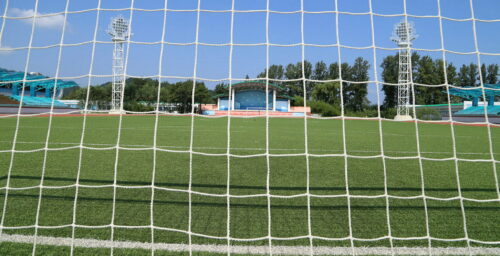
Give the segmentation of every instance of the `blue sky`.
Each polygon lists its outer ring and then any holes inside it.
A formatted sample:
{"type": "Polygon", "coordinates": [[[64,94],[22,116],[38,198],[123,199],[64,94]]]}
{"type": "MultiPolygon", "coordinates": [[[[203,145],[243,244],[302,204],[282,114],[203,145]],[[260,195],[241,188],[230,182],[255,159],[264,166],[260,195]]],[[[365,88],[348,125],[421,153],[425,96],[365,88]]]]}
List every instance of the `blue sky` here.
{"type": "MultiPolygon", "coordinates": [[[[133,76],[158,76],[160,61],[163,66],[161,74],[165,76],[193,76],[195,45],[164,45],[164,57],[160,59],[161,45],[132,44],[130,46],[127,74],[133,76]]],[[[65,17],[67,22],[64,44],[80,43],[92,40],[98,12],[93,10],[65,15],[57,15],[37,20],[33,37],[33,45],[42,47],[59,43],[65,17]]],[[[401,20],[405,1],[408,15],[438,16],[438,0],[371,0],[374,13],[397,16],[390,17],[374,16],[375,46],[392,48],[396,46],[390,39],[394,24],[401,20]]],[[[0,67],[16,70],[25,70],[27,50],[4,50],[28,46],[30,38],[32,19],[2,19],[5,29],[1,39],[0,67]]],[[[370,15],[338,14],[339,41],[342,45],[358,47],[372,46],[370,15]]],[[[197,78],[224,79],[229,77],[229,46],[200,46],[198,50],[197,78]]],[[[238,44],[266,43],[266,12],[236,12],[234,16],[233,41],[238,44]]],[[[266,67],[266,46],[233,46],[232,78],[254,77],[266,67]]],[[[307,12],[304,16],[304,42],[310,44],[327,45],[337,43],[336,30],[336,17],[334,13],[313,14],[307,12]]],[[[270,13],[269,18],[269,41],[273,44],[293,44],[301,42],[301,13],[290,14],[270,13]]],[[[133,10],[132,25],[132,41],[148,43],[160,41],[162,36],[164,12],[133,10]]],[[[215,44],[229,43],[231,13],[200,12],[199,42],[215,44]]],[[[166,16],[165,41],[176,43],[191,43],[195,41],[197,13],[192,11],[181,12],[168,11],[166,16]]],[[[475,48],[472,21],[455,21],[443,19],[443,36],[445,49],[460,52],[473,52],[475,48]]],[[[60,76],[67,77],[86,75],[90,70],[92,43],[76,46],[66,46],[62,49],[60,76]]],[[[438,17],[408,17],[415,25],[419,37],[415,41],[413,47],[421,49],[441,49],[441,40],[438,17]]],[[[106,32],[110,19],[118,14],[130,19],[130,11],[112,10],[131,7],[131,0],[101,0],[101,9],[97,34],[97,41],[111,41],[106,32]]],[[[486,22],[476,21],[478,50],[485,53],[500,53],[500,22],[486,22]]],[[[54,76],[56,71],[59,47],[44,49],[32,49],[28,71],[54,76]]],[[[375,80],[375,66],[380,80],[380,63],[385,56],[395,54],[394,50],[376,49],[376,62],[373,56],[374,52],[371,48],[362,50],[342,48],[340,55],[342,62],[351,62],[358,56],[367,59],[371,64],[370,79],[375,80]]],[[[440,0],[441,16],[456,19],[471,18],[470,0],[440,0]]],[[[97,43],[92,75],[111,75],[112,44],[97,43]]],[[[288,64],[302,59],[300,46],[289,47],[271,46],[269,50],[270,64],[288,64]]],[[[500,0],[473,0],[474,18],[487,20],[500,19],[500,0]]],[[[314,62],[321,60],[327,63],[337,62],[339,57],[337,47],[325,47],[305,46],[305,59],[314,62]]],[[[7,15],[14,17],[31,16],[34,12],[36,0],[10,1],[7,15]]],[[[365,13],[369,11],[369,0],[337,0],[340,12],[365,13]]],[[[38,14],[64,12],[67,0],[38,0],[38,14]]],[[[335,11],[335,0],[303,0],[305,11],[335,11]]],[[[269,0],[270,9],[276,11],[299,11],[301,0],[269,0]]],[[[266,0],[235,0],[235,10],[265,10],[266,0]]],[[[232,0],[201,0],[201,9],[214,10],[231,10],[232,0]]],[[[92,10],[98,6],[98,0],[69,0],[69,11],[92,10]]],[[[197,8],[198,0],[168,0],[168,10],[191,10],[197,8]]],[[[463,55],[446,52],[446,58],[457,66],[477,61],[476,54],[463,55]]],[[[141,9],[163,9],[164,0],[135,0],[133,7],[141,9]]],[[[481,63],[500,63],[498,56],[481,55],[481,63]]],[[[369,84],[369,101],[377,103],[376,84],[369,84]]],[[[420,54],[437,58],[442,56],[442,51],[432,52],[420,50],[420,54]]],[[[90,84],[98,84],[110,80],[110,78],[93,78],[90,84]]],[[[6,0],[0,0],[0,12],[4,14],[6,0]]],[[[87,85],[88,79],[76,79],[81,86],[87,85]]],[[[205,82],[210,88],[216,82],[205,82]]]]}

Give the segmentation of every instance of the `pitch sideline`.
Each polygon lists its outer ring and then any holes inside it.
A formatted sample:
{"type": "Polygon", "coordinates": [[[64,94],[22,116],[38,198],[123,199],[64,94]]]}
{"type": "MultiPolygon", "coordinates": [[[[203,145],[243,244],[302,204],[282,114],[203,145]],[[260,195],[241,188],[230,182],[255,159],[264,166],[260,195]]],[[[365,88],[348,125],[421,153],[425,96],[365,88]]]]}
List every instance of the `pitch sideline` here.
{"type": "MultiPolygon", "coordinates": [[[[157,250],[161,250],[173,252],[202,252],[226,254],[228,250],[232,253],[237,254],[268,255],[270,251],[269,246],[250,246],[234,245],[228,248],[227,245],[194,244],[190,245],[185,244],[163,243],[151,243],[127,241],[115,241],[77,238],[72,240],[71,238],[59,237],[37,236],[37,244],[53,246],[72,246],[86,248],[107,248],[157,250]]],[[[357,255],[416,255],[429,255],[429,247],[393,247],[392,249],[388,247],[354,247],[354,253],[357,255]]],[[[486,247],[437,247],[431,249],[433,255],[500,255],[500,247],[496,248],[486,247]]],[[[307,246],[272,246],[272,253],[275,255],[311,255],[311,248],[307,246]]],[[[353,247],[337,247],[319,246],[313,248],[313,255],[353,255],[353,247]]],[[[35,236],[25,235],[4,234],[0,235],[0,242],[26,243],[33,244],[35,236]]]]}

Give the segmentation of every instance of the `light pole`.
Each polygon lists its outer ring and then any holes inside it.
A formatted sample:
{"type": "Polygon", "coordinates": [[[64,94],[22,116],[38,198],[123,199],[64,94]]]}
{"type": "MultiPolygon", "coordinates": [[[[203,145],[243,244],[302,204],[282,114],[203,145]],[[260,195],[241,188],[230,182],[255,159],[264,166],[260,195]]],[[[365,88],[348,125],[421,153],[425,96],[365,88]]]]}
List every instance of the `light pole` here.
{"type": "Polygon", "coordinates": [[[413,24],[403,21],[395,25],[392,38],[391,36],[392,41],[396,42],[399,48],[399,56],[398,79],[397,113],[395,120],[405,121],[406,120],[412,120],[410,113],[410,101],[412,81],[411,76],[411,49],[412,41],[417,38],[413,24]]]}
{"type": "Polygon", "coordinates": [[[129,32],[129,28],[128,21],[121,16],[113,17],[112,22],[111,22],[107,31],[112,38],[114,45],[112,70],[113,70],[112,92],[111,109],[110,113],[115,114],[123,112],[123,102],[122,102],[125,84],[124,63],[124,43],[130,36],[129,32]]]}

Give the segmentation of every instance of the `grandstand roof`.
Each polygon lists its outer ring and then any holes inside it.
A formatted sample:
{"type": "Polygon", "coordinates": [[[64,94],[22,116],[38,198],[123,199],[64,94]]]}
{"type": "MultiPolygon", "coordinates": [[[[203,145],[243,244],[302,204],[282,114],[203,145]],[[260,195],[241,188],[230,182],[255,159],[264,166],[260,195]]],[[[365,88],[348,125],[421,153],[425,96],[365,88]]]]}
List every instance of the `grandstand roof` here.
{"type": "Polygon", "coordinates": [[[77,83],[73,81],[67,81],[59,79],[50,78],[42,75],[38,73],[29,73],[13,71],[0,68],[0,87],[5,86],[9,84],[17,85],[34,86],[40,89],[51,89],[57,85],[59,89],[72,87],[77,86],[77,83]],[[23,83],[24,78],[26,82],[23,83]]]}
{"type": "MultiPolygon", "coordinates": [[[[250,80],[248,81],[244,81],[232,84],[230,87],[236,91],[242,89],[265,89],[266,85],[265,81],[254,80],[250,80]]],[[[277,84],[272,83],[268,83],[269,89],[283,92],[286,88],[282,86],[277,84]]],[[[213,98],[217,98],[221,97],[228,96],[227,91],[226,93],[218,94],[213,96],[213,98]]],[[[282,93],[281,94],[277,94],[277,97],[282,98],[290,99],[292,98],[282,93]]],[[[229,85],[225,85],[224,88],[229,89],[229,85]]]]}
{"type": "MultiPolygon", "coordinates": [[[[235,89],[241,88],[254,87],[258,87],[262,88],[263,86],[264,88],[266,87],[266,83],[265,81],[255,80],[252,80],[248,81],[244,81],[232,84],[232,86],[231,87],[235,89]]],[[[279,91],[285,90],[285,88],[277,84],[272,83],[268,83],[270,89],[280,90],[279,91]]],[[[229,88],[229,85],[225,85],[225,88],[229,88]]]]}
{"type": "Polygon", "coordinates": [[[450,88],[449,91],[450,94],[456,96],[467,99],[479,98],[483,97],[483,90],[486,97],[496,96],[500,96],[500,84],[484,84],[484,88],[482,87],[478,87],[466,86],[462,88],[450,88]]]}

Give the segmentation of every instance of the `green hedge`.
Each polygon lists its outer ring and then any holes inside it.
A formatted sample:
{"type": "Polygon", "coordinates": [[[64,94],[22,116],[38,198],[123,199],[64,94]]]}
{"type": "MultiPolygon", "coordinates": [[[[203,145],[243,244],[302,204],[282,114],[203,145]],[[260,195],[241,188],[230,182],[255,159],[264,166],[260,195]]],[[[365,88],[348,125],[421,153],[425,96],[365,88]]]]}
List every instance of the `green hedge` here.
{"type": "Polygon", "coordinates": [[[442,117],[439,111],[436,110],[431,108],[418,108],[416,109],[417,117],[418,119],[423,120],[442,120],[442,117]]]}
{"type": "Polygon", "coordinates": [[[324,117],[339,116],[341,115],[341,111],[340,108],[336,107],[324,102],[318,101],[309,101],[308,104],[311,108],[311,112],[313,113],[320,114],[324,117]]]}
{"type": "Polygon", "coordinates": [[[154,106],[148,105],[134,101],[132,102],[128,102],[124,104],[124,108],[125,110],[139,112],[152,111],[154,110],[154,106]]]}

